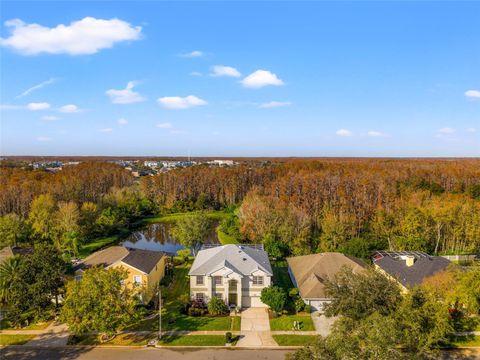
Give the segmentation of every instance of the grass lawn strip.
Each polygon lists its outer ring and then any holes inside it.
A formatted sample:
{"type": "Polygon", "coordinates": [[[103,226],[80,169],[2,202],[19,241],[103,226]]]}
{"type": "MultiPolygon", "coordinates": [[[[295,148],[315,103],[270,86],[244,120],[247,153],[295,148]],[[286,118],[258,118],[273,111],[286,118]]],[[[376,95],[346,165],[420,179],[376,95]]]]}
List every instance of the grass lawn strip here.
{"type": "Polygon", "coordinates": [[[315,342],[317,336],[313,335],[272,335],[272,336],[279,346],[302,346],[309,345],[315,342]]]}
{"type": "Polygon", "coordinates": [[[4,318],[0,323],[0,329],[3,330],[43,330],[47,328],[52,322],[52,321],[41,322],[33,323],[27,326],[19,328],[12,327],[9,321],[8,320],[4,318]]]}
{"type": "Polygon", "coordinates": [[[270,319],[270,327],[271,331],[293,331],[293,326],[295,320],[301,323],[300,331],[314,331],[315,329],[313,322],[310,315],[283,315],[276,318],[270,319]]]}
{"type": "Polygon", "coordinates": [[[2,335],[4,334],[0,335],[0,345],[6,346],[7,345],[22,345],[30,341],[36,337],[38,335],[2,335]]]}
{"type": "Polygon", "coordinates": [[[177,346],[225,346],[225,335],[188,335],[186,336],[173,336],[162,338],[162,340],[158,342],[158,345],[177,346]]]}
{"type": "Polygon", "coordinates": [[[478,335],[475,336],[471,335],[473,336],[457,336],[454,340],[450,342],[450,345],[455,348],[468,347],[480,347],[480,336],[478,335]]]}

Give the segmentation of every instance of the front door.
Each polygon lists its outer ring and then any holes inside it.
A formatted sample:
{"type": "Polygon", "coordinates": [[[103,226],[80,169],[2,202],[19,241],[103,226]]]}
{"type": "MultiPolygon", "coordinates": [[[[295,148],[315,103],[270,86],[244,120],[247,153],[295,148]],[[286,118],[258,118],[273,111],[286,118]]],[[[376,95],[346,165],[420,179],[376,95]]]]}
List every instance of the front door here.
{"type": "Polygon", "coordinates": [[[235,293],[229,293],[228,304],[231,305],[235,305],[236,307],[237,303],[237,294],[235,293]]]}
{"type": "Polygon", "coordinates": [[[229,290],[228,288],[229,293],[228,298],[228,305],[234,305],[236,306],[238,304],[237,299],[237,284],[238,284],[236,280],[230,280],[228,284],[229,284],[229,290]]]}

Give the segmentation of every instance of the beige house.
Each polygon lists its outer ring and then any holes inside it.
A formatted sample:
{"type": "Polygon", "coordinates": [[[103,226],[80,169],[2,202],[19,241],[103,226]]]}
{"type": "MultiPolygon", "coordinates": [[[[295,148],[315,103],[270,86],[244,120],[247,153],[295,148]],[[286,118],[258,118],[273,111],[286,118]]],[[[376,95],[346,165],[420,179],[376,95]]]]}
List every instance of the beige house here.
{"type": "Polygon", "coordinates": [[[148,303],[157,292],[159,283],[165,273],[165,267],[166,255],[162,252],[130,248],[122,246],[112,246],[94,253],[86,258],[74,268],[76,280],[80,280],[83,272],[87,269],[96,266],[100,266],[107,269],[120,267],[128,272],[128,276],[125,280],[125,285],[139,290],[139,297],[142,302],[148,303]]]}
{"type": "Polygon", "coordinates": [[[331,279],[344,267],[350,267],[355,273],[364,271],[366,265],[360,260],[354,257],[334,252],[328,252],[309,255],[287,258],[289,274],[294,286],[298,288],[301,297],[305,303],[311,306],[313,311],[322,311],[324,305],[332,300],[325,295],[325,280],[331,279]]]}
{"type": "Polygon", "coordinates": [[[224,300],[227,305],[246,308],[251,307],[267,307],[260,299],[261,290],[271,285],[273,275],[267,253],[260,246],[238,245],[231,244],[211,247],[199,251],[189,272],[190,280],[190,292],[191,298],[207,302],[214,297],[224,300]]]}

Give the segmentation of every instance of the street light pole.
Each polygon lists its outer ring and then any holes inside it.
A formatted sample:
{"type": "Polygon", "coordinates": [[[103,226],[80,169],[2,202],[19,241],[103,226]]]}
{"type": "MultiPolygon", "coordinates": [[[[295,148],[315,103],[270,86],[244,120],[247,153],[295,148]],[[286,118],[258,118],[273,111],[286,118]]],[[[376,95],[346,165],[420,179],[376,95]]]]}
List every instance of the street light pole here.
{"type": "Polygon", "coordinates": [[[161,286],[159,286],[158,297],[159,295],[159,330],[158,337],[160,341],[162,337],[162,331],[161,327],[162,319],[161,312],[162,308],[161,291],[161,286]]]}

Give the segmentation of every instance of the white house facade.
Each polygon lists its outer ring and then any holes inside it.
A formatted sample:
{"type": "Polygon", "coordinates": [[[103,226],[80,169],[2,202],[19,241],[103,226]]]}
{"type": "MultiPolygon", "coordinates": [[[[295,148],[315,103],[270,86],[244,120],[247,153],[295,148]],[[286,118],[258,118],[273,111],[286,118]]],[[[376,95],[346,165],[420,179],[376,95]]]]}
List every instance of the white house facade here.
{"type": "Polygon", "coordinates": [[[227,305],[244,308],[253,307],[267,307],[260,300],[261,289],[270,285],[273,274],[267,253],[260,247],[245,245],[230,245],[216,246],[200,250],[189,272],[190,280],[190,295],[192,299],[202,300],[208,303],[211,298],[216,297],[224,300],[227,305]]]}

